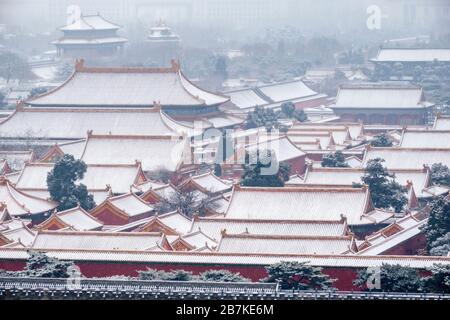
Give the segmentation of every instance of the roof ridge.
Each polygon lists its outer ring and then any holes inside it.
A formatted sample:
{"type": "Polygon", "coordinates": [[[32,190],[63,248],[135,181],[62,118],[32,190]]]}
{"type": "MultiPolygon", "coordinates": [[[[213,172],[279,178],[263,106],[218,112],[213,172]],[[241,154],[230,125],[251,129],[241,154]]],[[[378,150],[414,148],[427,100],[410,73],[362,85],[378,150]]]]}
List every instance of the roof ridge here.
{"type": "Polygon", "coordinates": [[[248,233],[234,234],[230,234],[225,232],[222,234],[222,238],[230,238],[253,239],[262,239],[285,240],[337,240],[335,241],[342,240],[351,240],[354,238],[352,235],[340,236],[333,236],[311,235],[304,235],[300,236],[296,235],[280,235],[254,234],[248,233]]]}

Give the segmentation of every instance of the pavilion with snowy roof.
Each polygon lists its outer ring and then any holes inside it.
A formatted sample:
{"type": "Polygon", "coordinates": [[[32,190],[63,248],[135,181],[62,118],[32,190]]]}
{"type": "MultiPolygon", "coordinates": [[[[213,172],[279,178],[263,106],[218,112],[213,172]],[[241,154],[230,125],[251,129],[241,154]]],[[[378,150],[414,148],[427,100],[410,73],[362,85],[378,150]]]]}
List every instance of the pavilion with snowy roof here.
{"type": "Polygon", "coordinates": [[[83,60],[77,60],[75,67],[75,73],[63,84],[54,90],[27,100],[26,105],[40,107],[83,107],[96,108],[100,107],[123,108],[150,108],[155,105],[160,105],[167,114],[177,116],[193,116],[219,113],[218,107],[230,99],[222,95],[209,92],[198,87],[188,80],[181,70],[179,63],[173,60],[170,67],[162,68],[101,67],[86,67],[83,60]]]}
{"type": "Polygon", "coordinates": [[[360,188],[306,187],[262,188],[245,187],[235,186],[224,218],[237,219],[257,219],[262,220],[266,219],[285,220],[312,220],[323,221],[338,220],[345,217],[349,226],[357,233],[363,234],[386,224],[389,219],[393,217],[394,213],[376,209],[373,205],[368,188],[364,186],[360,188]]]}
{"type": "Polygon", "coordinates": [[[58,56],[63,55],[78,58],[78,57],[107,56],[115,55],[119,52],[123,51],[124,45],[128,40],[118,35],[117,32],[122,27],[109,21],[98,14],[96,15],[82,15],[77,18],[71,23],[59,29],[63,32],[63,37],[52,42],[56,47],[58,56]]]}
{"type": "Polygon", "coordinates": [[[67,229],[75,231],[100,231],[103,226],[103,222],[97,219],[92,216],[86,211],[78,205],[77,207],[63,211],[59,212],[54,212],[48,219],[37,226],[37,229],[42,230],[54,230],[67,229]]]}
{"type": "Polygon", "coordinates": [[[56,202],[33,196],[19,190],[4,177],[2,175],[0,178],[0,202],[4,204],[8,211],[11,216],[28,216],[32,218],[35,216],[40,216],[47,213],[57,207],[58,203],[56,202]]]}

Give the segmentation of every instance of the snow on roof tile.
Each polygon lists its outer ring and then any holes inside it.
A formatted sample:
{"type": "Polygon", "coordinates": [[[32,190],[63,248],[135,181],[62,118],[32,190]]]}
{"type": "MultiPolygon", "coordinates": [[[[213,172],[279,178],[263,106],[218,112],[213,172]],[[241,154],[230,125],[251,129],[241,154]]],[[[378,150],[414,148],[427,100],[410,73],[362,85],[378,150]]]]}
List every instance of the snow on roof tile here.
{"type": "Polygon", "coordinates": [[[354,243],[352,237],[323,237],[277,236],[252,235],[244,234],[237,235],[225,234],[222,238],[218,247],[217,251],[227,253],[245,253],[249,254],[262,253],[271,254],[269,253],[286,254],[345,254],[351,252],[354,243]]]}
{"type": "Polygon", "coordinates": [[[70,226],[75,230],[80,231],[86,231],[100,229],[103,225],[103,223],[92,216],[87,212],[80,207],[75,208],[64,211],[56,213],[56,216],[66,224],[70,226]]]}
{"type": "MultiPolygon", "coordinates": [[[[364,174],[364,169],[344,168],[313,168],[309,167],[306,172],[302,181],[303,184],[310,185],[339,186],[352,186],[353,183],[361,183],[361,178],[364,174]]],[[[395,175],[395,180],[403,186],[408,186],[408,181],[412,182],[415,189],[418,192],[428,187],[429,172],[423,168],[422,169],[408,170],[391,170],[390,173],[395,175]]]]}
{"type": "Polygon", "coordinates": [[[76,71],[71,78],[61,86],[47,93],[28,100],[27,104],[35,106],[56,106],[125,107],[150,107],[157,103],[163,106],[204,106],[217,105],[227,102],[229,98],[208,92],[197,87],[188,80],[179,69],[178,63],[172,62],[172,68],[86,68],[82,60],[76,65],[76,71]]]}
{"type": "Polygon", "coordinates": [[[450,49],[436,49],[414,48],[402,48],[398,49],[394,48],[383,48],[379,50],[377,57],[373,61],[382,62],[433,62],[434,60],[450,62],[450,49]]]}
{"type": "Polygon", "coordinates": [[[434,129],[437,130],[450,130],[450,116],[438,116],[436,119],[434,126],[434,129]]]}
{"type": "Polygon", "coordinates": [[[0,159],[5,160],[8,164],[9,167],[14,171],[18,171],[22,169],[24,165],[25,162],[34,160],[33,159],[33,151],[11,151],[13,150],[7,151],[2,151],[4,150],[0,151],[0,159]]]}
{"type": "Polygon", "coordinates": [[[254,235],[269,235],[300,236],[344,236],[347,232],[347,226],[345,220],[335,221],[299,221],[277,220],[257,220],[239,219],[217,218],[207,218],[197,217],[192,224],[191,231],[200,230],[214,239],[220,240],[222,231],[226,230],[228,234],[241,234],[246,233],[254,235]]]}
{"type": "Polygon", "coordinates": [[[432,130],[412,130],[408,129],[403,132],[403,135],[400,143],[400,147],[405,148],[426,148],[430,149],[437,148],[450,148],[450,131],[432,130]]]}
{"type": "MultiPolygon", "coordinates": [[[[313,266],[328,267],[349,267],[353,268],[378,267],[384,263],[395,264],[421,269],[428,268],[437,263],[446,265],[450,265],[450,257],[408,256],[369,256],[347,255],[314,255],[258,254],[228,254],[204,251],[202,252],[176,252],[170,251],[160,252],[138,251],[100,250],[76,250],[46,249],[47,256],[55,257],[63,260],[88,261],[129,262],[161,263],[170,264],[178,263],[183,264],[226,265],[234,265],[265,266],[284,261],[294,261],[307,263],[313,266]]],[[[0,248],[0,259],[5,259],[26,260],[28,257],[27,248],[0,248]]]]}
{"type": "Polygon", "coordinates": [[[31,214],[37,214],[46,212],[53,209],[58,205],[56,202],[50,201],[29,195],[21,191],[17,190],[15,186],[11,185],[7,179],[0,177],[0,202],[5,203],[9,213],[14,216],[18,216],[31,214]]]}
{"type": "Polygon", "coordinates": [[[0,123],[0,136],[11,137],[24,137],[43,138],[48,139],[55,138],[85,139],[88,131],[93,131],[97,134],[134,135],[173,135],[177,133],[166,122],[159,110],[150,108],[146,109],[114,109],[110,108],[96,109],[48,108],[30,108],[26,107],[18,110],[4,121],[0,123]]]}
{"type": "Polygon", "coordinates": [[[298,81],[293,81],[274,84],[263,86],[258,88],[265,96],[269,97],[272,101],[277,102],[287,101],[299,98],[307,97],[316,95],[317,93],[306,85],[302,80],[296,80],[298,81]]]}
{"type": "Polygon", "coordinates": [[[382,109],[400,108],[409,109],[416,109],[424,108],[426,105],[422,98],[422,88],[418,87],[385,86],[377,85],[362,85],[360,86],[342,86],[339,91],[336,100],[336,104],[332,107],[336,109],[342,108],[373,109],[371,108],[382,109]]]}
{"type": "Polygon", "coordinates": [[[437,163],[441,163],[450,167],[450,149],[434,149],[412,148],[379,148],[369,147],[363,161],[363,166],[365,167],[370,159],[380,158],[385,160],[384,166],[391,170],[398,169],[421,169],[425,165],[431,167],[432,164],[437,163]]]}
{"type": "Polygon", "coordinates": [[[138,216],[147,213],[151,212],[155,209],[151,205],[145,202],[133,193],[128,193],[126,194],[109,198],[104,201],[108,202],[118,209],[126,214],[130,217],[138,216]]]}
{"type": "Polygon", "coordinates": [[[120,26],[115,24],[108,21],[98,14],[96,15],[82,15],[72,23],[60,28],[61,31],[76,31],[97,30],[116,30],[120,28],[120,26]]]}
{"type": "Polygon", "coordinates": [[[306,220],[340,220],[342,215],[346,217],[349,225],[371,224],[362,216],[372,209],[367,189],[347,188],[314,188],[300,187],[278,188],[249,188],[235,187],[225,218],[254,219],[306,220]]]}
{"type": "MultiPolygon", "coordinates": [[[[142,172],[139,164],[132,165],[88,165],[84,178],[79,182],[86,185],[89,191],[100,191],[104,192],[108,185],[112,188],[113,192],[118,194],[129,192],[130,186],[136,183],[142,172]]],[[[23,190],[47,190],[47,175],[53,168],[54,164],[50,163],[27,163],[23,169],[19,178],[16,184],[17,188],[23,190]]]]}
{"type": "Polygon", "coordinates": [[[35,249],[61,249],[84,250],[128,250],[132,251],[149,249],[155,246],[162,241],[163,236],[159,233],[117,233],[90,231],[76,232],[78,231],[38,231],[35,239],[31,247],[35,249]]]}
{"type": "Polygon", "coordinates": [[[151,171],[165,168],[171,171],[175,171],[181,163],[183,163],[187,144],[187,140],[181,137],[157,136],[139,136],[89,135],[84,151],[81,158],[86,164],[129,164],[137,161],[141,162],[144,171],[151,171]]]}

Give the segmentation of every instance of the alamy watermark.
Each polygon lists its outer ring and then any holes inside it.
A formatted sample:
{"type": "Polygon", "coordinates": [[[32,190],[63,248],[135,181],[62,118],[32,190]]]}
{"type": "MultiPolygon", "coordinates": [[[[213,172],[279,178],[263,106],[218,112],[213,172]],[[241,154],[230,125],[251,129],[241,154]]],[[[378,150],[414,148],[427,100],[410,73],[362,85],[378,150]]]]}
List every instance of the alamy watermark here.
{"type": "Polygon", "coordinates": [[[67,269],[67,274],[68,272],[69,276],[66,281],[67,288],[70,290],[77,290],[81,289],[81,279],[82,275],[81,271],[78,266],[73,265],[75,266],[72,266],[67,269]]]}
{"type": "Polygon", "coordinates": [[[261,175],[274,175],[278,173],[279,169],[279,162],[277,158],[280,153],[280,142],[283,137],[278,131],[268,132],[266,130],[254,129],[244,131],[240,130],[227,129],[222,131],[214,128],[202,129],[202,122],[194,122],[194,129],[190,133],[190,137],[183,141],[178,137],[173,137],[173,141],[177,141],[171,152],[172,162],[177,163],[180,158],[180,152],[184,149],[183,162],[186,165],[222,165],[224,164],[232,166],[253,165],[261,164],[261,175]],[[187,145],[182,146],[183,143],[187,143],[187,145]]]}

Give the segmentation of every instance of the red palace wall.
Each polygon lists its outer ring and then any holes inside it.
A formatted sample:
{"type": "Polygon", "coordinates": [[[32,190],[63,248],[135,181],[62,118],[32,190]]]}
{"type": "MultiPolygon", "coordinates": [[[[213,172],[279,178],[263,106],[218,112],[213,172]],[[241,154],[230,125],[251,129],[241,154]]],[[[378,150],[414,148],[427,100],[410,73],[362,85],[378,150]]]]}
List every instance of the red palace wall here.
{"type": "MultiPolygon", "coordinates": [[[[225,269],[235,273],[240,273],[242,276],[251,279],[254,283],[267,276],[266,270],[263,266],[215,265],[195,265],[173,264],[169,265],[162,263],[156,264],[152,264],[129,262],[75,262],[85,277],[105,277],[119,275],[130,276],[134,277],[138,275],[138,271],[145,270],[148,268],[167,271],[183,269],[183,270],[190,271],[196,274],[212,269],[216,270],[225,269]]],[[[353,280],[357,278],[358,269],[349,267],[343,268],[333,267],[335,268],[324,268],[323,272],[328,275],[333,279],[337,279],[334,283],[334,287],[342,291],[360,290],[360,288],[353,286],[353,280]]],[[[0,269],[15,271],[23,269],[26,264],[22,261],[0,261],[0,269]]]]}
{"type": "Polygon", "coordinates": [[[302,156],[300,157],[286,161],[287,163],[291,165],[291,169],[290,173],[291,175],[296,174],[302,174],[305,172],[306,168],[306,156],[302,156]]]}

